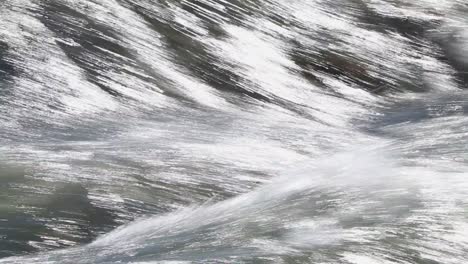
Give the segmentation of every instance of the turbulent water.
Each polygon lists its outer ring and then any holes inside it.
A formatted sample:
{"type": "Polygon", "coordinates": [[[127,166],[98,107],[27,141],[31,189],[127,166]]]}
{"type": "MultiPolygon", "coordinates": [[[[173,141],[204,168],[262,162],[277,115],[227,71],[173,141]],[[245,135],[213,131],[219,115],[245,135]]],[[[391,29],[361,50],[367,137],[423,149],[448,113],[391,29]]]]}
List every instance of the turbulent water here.
{"type": "Polygon", "coordinates": [[[0,263],[140,263],[332,263],[355,264],[393,263],[458,264],[468,263],[468,43],[468,3],[462,0],[49,0],[1,0],[0,5],[0,263]]]}

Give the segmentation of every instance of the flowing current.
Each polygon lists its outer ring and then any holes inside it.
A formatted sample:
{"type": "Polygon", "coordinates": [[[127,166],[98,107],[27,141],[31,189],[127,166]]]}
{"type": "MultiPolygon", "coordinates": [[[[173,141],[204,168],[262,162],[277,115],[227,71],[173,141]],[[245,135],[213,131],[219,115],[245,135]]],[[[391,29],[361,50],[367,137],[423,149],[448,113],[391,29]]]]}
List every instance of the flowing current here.
{"type": "Polygon", "coordinates": [[[14,0],[0,0],[0,263],[64,264],[121,263],[303,263],[388,264],[393,263],[468,264],[468,62],[468,2],[462,0],[14,0]]]}

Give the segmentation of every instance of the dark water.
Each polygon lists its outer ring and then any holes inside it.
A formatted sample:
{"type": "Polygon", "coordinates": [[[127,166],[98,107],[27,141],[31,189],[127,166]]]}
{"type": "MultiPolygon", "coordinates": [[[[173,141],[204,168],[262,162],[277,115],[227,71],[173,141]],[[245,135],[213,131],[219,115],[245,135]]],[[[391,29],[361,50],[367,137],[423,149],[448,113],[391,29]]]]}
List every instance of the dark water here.
{"type": "Polygon", "coordinates": [[[0,3],[0,263],[394,263],[464,263],[468,261],[468,144],[468,6],[464,1],[402,0],[309,0],[284,1],[158,0],[5,0],[0,3]]]}

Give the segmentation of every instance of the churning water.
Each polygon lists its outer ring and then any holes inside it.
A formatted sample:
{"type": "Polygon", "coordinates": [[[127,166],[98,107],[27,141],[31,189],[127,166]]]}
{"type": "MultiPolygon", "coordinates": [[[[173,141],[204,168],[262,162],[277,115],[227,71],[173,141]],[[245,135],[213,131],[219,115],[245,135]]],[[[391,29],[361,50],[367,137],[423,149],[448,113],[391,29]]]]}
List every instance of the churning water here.
{"type": "Polygon", "coordinates": [[[468,3],[464,0],[67,0],[1,0],[0,5],[0,263],[135,263],[333,263],[354,264],[395,263],[468,264],[468,92],[468,3]]]}

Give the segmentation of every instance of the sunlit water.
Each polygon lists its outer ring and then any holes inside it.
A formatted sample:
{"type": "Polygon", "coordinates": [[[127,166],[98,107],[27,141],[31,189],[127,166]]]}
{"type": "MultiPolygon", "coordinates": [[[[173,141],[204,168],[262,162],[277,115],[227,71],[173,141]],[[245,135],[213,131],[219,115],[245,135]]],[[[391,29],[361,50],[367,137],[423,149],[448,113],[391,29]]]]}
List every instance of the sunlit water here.
{"type": "Polygon", "coordinates": [[[293,0],[231,0],[5,0],[0,3],[0,263],[342,263],[351,264],[398,263],[459,264],[468,263],[468,84],[468,4],[461,0],[293,0]]]}

